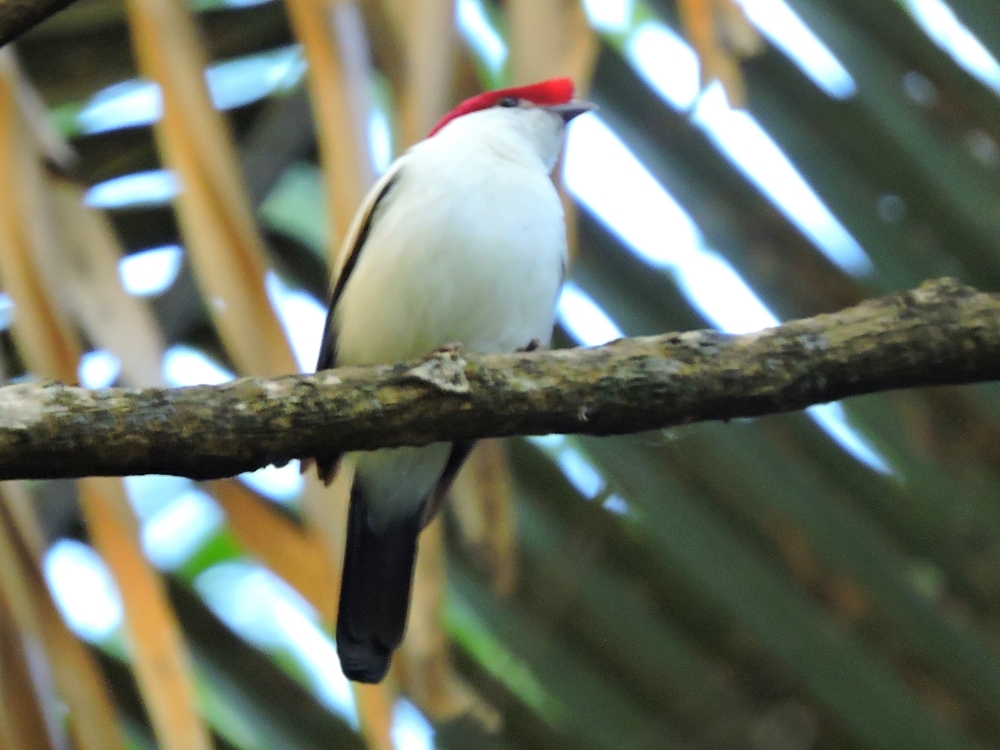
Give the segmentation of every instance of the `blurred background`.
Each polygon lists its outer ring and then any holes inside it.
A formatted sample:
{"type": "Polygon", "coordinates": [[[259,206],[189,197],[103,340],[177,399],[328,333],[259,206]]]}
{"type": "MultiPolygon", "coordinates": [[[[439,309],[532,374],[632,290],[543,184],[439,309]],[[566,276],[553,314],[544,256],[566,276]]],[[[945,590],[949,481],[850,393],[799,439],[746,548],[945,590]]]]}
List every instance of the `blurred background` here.
{"type": "MultiPolygon", "coordinates": [[[[1000,16],[987,0],[81,0],[0,52],[0,356],[5,381],[48,378],[98,387],[221,383],[239,374],[272,375],[313,368],[325,313],[327,266],[362,195],[389,163],[458,101],[483,89],[569,75],[601,111],[573,122],[559,169],[575,259],[560,304],[556,346],[596,345],[617,337],[704,327],[744,333],[949,275],[989,292],[1000,288],[1000,16]]],[[[481,443],[455,486],[444,515],[423,534],[407,639],[385,684],[354,689],[342,677],[331,637],[346,513],[344,486],[323,489],[295,463],[205,485],[170,476],[3,484],[0,506],[0,749],[379,748],[792,750],[1000,748],[1000,389],[985,385],[869,396],[784,416],[603,439],[554,436],[481,443]]]]}

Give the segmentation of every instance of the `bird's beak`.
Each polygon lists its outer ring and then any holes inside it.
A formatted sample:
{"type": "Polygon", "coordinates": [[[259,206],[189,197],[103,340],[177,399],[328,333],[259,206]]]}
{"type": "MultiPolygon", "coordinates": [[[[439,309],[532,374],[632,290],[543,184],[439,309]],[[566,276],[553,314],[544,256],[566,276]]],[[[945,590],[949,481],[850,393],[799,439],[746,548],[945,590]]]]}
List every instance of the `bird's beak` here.
{"type": "Polygon", "coordinates": [[[561,117],[564,123],[568,123],[576,117],[587,112],[599,109],[596,104],[581,100],[573,100],[563,104],[545,106],[544,109],[561,117]]]}

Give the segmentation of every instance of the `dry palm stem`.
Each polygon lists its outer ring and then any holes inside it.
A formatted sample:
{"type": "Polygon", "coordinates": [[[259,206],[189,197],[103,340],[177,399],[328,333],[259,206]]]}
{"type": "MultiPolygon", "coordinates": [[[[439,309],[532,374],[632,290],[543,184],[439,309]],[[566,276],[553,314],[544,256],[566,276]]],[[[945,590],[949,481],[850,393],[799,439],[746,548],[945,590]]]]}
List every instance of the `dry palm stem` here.
{"type": "Polygon", "coordinates": [[[678,0],[678,11],[685,35],[698,53],[701,63],[702,85],[706,85],[715,80],[719,80],[725,91],[730,105],[738,109],[746,106],[746,89],[739,64],[739,58],[757,55],[763,48],[762,40],[734,0],[678,0]]]}
{"type": "MultiPolygon", "coordinates": [[[[62,244],[63,237],[54,228],[58,221],[41,168],[41,154],[23,124],[23,114],[17,105],[22,99],[13,93],[14,78],[0,78],[0,112],[7,127],[0,128],[0,147],[8,157],[0,182],[17,185],[18,200],[7,206],[0,232],[0,269],[4,270],[17,306],[20,325],[15,324],[15,338],[20,352],[32,372],[70,382],[75,381],[81,348],[75,332],[53,300],[68,296],[57,293],[68,279],[59,271],[69,252],[62,244]]],[[[121,482],[108,479],[89,479],[81,483],[80,502],[96,547],[112,568],[122,595],[131,644],[130,653],[141,693],[160,745],[165,749],[206,750],[212,747],[211,739],[197,711],[188,655],[157,575],[142,557],[121,482]]],[[[63,679],[60,688],[71,689],[75,685],[63,679]]],[[[115,265],[103,263],[106,271],[115,265]]],[[[76,708],[83,711],[82,703],[77,701],[76,708]]]]}
{"type": "Polygon", "coordinates": [[[295,35],[302,45],[309,64],[308,80],[326,189],[330,220],[332,225],[328,255],[331,264],[335,261],[341,242],[362,199],[376,179],[371,160],[366,127],[369,110],[370,61],[363,37],[354,39],[355,45],[344,45],[349,31],[363,25],[358,9],[348,0],[289,0],[286,6],[295,35]]]}

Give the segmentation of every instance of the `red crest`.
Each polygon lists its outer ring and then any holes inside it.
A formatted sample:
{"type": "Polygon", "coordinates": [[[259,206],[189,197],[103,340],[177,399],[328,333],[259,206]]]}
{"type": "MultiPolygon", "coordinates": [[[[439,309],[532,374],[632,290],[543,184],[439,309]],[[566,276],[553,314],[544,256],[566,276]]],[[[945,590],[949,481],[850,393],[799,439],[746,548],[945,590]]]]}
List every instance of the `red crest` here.
{"type": "Polygon", "coordinates": [[[570,78],[557,78],[529,85],[485,92],[462,102],[440,119],[427,136],[432,136],[452,120],[464,115],[493,107],[500,100],[507,97],[527,100],[537,105],[551,105],[568,103],[573,97],[574,86],[570,78]]]}

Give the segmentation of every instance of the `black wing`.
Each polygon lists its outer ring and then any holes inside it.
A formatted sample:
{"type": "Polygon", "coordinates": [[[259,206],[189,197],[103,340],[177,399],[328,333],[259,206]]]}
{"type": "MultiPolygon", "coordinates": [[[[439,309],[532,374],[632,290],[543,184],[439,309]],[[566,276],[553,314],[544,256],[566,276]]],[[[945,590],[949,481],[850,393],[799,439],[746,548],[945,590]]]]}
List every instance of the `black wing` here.
{"type": "MultiPolygon", "coordinates": [[[[355,218],[340,255],[344,259],[331,293],[316,370],[317,372],[332,368],[336,365],[337,349],[337,333],[335,323],[335,312],[336,306],[372,228],[376,211],[397,180],[401,160],[397,160],[393,168],[389,170],[368,194],[364,208],[355,218]]],[[[320,478],[328,485],[332,482],[337,470],[341,452],[315,456],[316,467],[320,478]]],[[[309,464],[303,464],[304,472],[309,464]]]]}
{"type": "Polygon", "coordinates": [[[446,465],[436,486],[432,491],[424,508],[421,521],[421,529],[427,526],[437,513],[450,487],[472,449],[475,445],[475,441],[460,441],[453,443],[446,465]]]}
{"type": "Polygon", "coordinates": [[[346,258],[336,280],[330,297],[322,342],[316,368],[317,372],[334,367],[336,363],[336,331],[334,325],[334,311],[372,227],[377,208],[393,186],[398,176],[398,168],[386,175],[382,182],[373,189],[364,213],[355,219],[355,226],[349,238],[349,245],[345,244],[346,258]]]}

